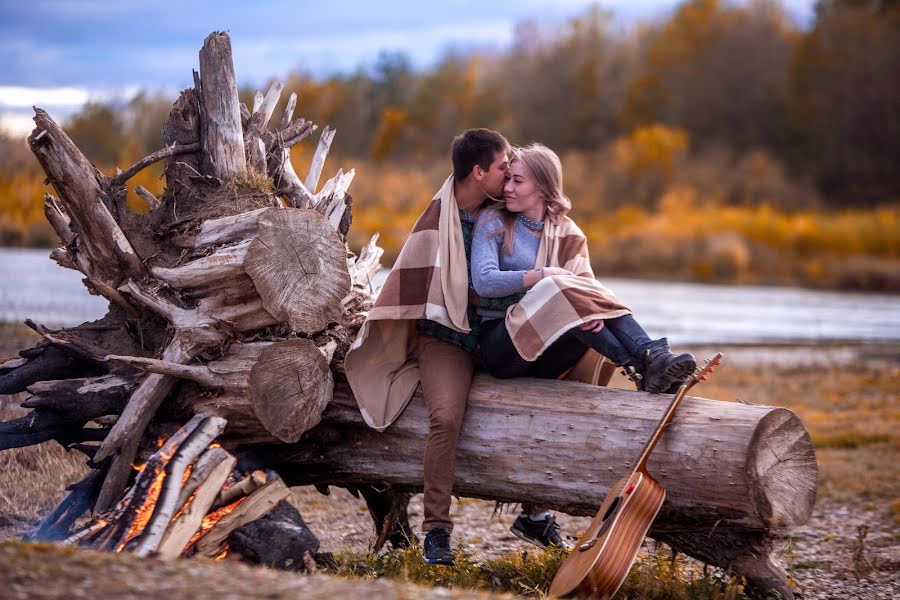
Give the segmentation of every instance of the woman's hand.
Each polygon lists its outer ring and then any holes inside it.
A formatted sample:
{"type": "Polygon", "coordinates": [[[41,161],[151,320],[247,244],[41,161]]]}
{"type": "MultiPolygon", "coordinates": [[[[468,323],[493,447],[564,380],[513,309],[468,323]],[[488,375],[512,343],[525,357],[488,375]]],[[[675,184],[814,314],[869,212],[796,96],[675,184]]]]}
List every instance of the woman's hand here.
{"type": "Polygon", "coordinates": [[[592,332],[597,333],[603,329],[604,325],[603,319],[599,319],[582,324],[578,328],[583,331],[588,331],[592,332]]]}
{"type": "Polygon", "coordinates": [[[574,273],[566,269],[559,267],[543,267],[543,273],[544,277],[559,275],[574,275],[574,273]]]}
{"type": "Polygon", "coordinates": [[[572,272],[560,267],[542,267],[540,268],[526,271],[524,277],[524,283],[526,288],[530,288],[543,278],[556,275],[575,275],[572,272]]]}

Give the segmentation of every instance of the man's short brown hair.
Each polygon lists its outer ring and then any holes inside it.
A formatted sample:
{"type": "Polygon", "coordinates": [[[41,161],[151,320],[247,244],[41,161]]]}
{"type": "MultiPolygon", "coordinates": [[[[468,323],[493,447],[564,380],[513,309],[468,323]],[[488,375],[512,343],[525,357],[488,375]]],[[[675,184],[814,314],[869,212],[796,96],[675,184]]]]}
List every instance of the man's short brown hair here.
{"type": "Polygon", "coordinates": [[[451,151],[454,179],[458,181],[465,179],[472,171],[475,165],[479,165],[483,170],[488,170],[493,162],[497,152],[509,152],[509,143],[500,133],[486,128],[475,128],[467,130],[454,138],[451,147],[451,151]]]}

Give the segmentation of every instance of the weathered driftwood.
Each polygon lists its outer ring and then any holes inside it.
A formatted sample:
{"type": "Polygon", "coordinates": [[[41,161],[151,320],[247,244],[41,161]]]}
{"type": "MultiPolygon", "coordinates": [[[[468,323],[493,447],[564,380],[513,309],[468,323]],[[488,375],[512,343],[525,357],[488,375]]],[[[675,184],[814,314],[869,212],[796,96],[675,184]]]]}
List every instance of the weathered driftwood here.
{"type": "Polygon", "coordinates": [[[138,185],[135,189],[136,194],[144,200],[147,204],[149,210],[151,211],[155,210],[160,207],[160,202],[158,198],[148,190],[142,186],[138,185]]]}
{"type": "MultiPolygon", "coordinates": [[[[667,490],[667,499],[649,535],[671,544],[674,548],[747,577],[757,596],[774,589],[786,597],[790,594],[784,571],[770,557],[778,545],[777,532],[805,523],[813,508],[817,479],[814,450],[805,427],[796,415],[787,409],[687,398],[652,456],[648,468],[667,490]]],[[[495,500],[544,504],[574,515],[593,515],[616,479],[628,471],[656,422],[653,404],[662,412],[666,403],[642,393],[603,389],[576,383],[532,380],[499,381],[480,375],[473,384],[457,455],[455,494],[495,500]],[[545,398],[557,399],[548,407],[545,398]]],[[[297,445],[261,450],[268,464],[274,466],[290,484],[367,482],[392,485],[399,492],[421,490],[421,462],[428,421],[423,399],[417,395],[402,417],[382,435],[366,427],[345,384],[339,385],[319,427],[308,432],[297,445]]]]}
{"type": "MultiPolygon", "coordinates": [[[[156,554],[159,558],[167,559],[179,557],[195,533],[201,525],[226,480],[232,472],[236,462],[235,458],[218,448],[211,448],[207,453],[214,453],[219,460],[207,460],[204,464],[208,465],[209,469],[204,469],[202,482],[186,496],[194,495],[190,503],[168,527],[157,549],[156,554]]],[[[184,506],[185,499],[178,504],[184,506]]]]}
{"type": "Polygon", "coordinates": [[[53,380],[65,380],[72,377],[76,377],[91,369],[96,370],[97,366],[91,362],[75,356],[55,346],[40,346],[22,362],[5,370],[0,381],[0,394],[12,394],[24,391],[31,385],[42,381],[53,380]]]}
{"type": "Polygon", "coordinates": [[[202,145],[211,166],[210,174],[223,180],[229,179],[246,171],[246,165],[238,94],[232,56],[230,36],[223,33],[212,33],[206,39],[200,53],[200,85],[201,110],[204,125],[201,129],[202,145]]]}
{"type": "MultiPolygon", "coordinates": [[[[156,411],[175,383],[175,378],[157,374],[150,374],[141,383],[132,395],[120,418],[113,426],[94,459],[97,463],[108,458],[112,460],[94,511],[99,512],[113,506],[126,485],[143,433],[155,415],[156,411]]],[[[163,353],[163,360],[175,363],[187,362],[209,347],[223,341],[225,337],[215,326],[208,323],[200,323],[198,327],[177,329],[175,335],[163,353]]]]}
{"type": "MultiPolygon", "coordinates": [[[[237,426],[248,434],[254,428],[253,434],[259,439],[296,442],[301,434],[317,424],[325,407],[332,398],[333,380],[329,365],[334,349],[334,344],[318,347],[304,338],[284,341],[234,344],[222,360],[203,366],[187,365],[161,360],[134,357],[108,356],[109,360],[144,368],[151,372],[191,380],[207,388],[218,390],[243,398],[251,407],[250,412],[239,417],[247,423],[237,426]]],[[[222,400],[218,397],[211,397],[212,407],[219,406],[222,400]]],[[[198,407],[207,405],[198,399],[198,407]]],[[[212,408],[211,413],[218,413],[217,408],[212,408]]]]}
{"type": "Polygon", "coordinates": [[[82,235],[78,238],[79,250],[87,256],[91,269],[86,275],[90,278],[96,278],[110,284],[123,275],[140,276],[144,273],[143,264],[110,211],[110,201],[103,177],[45,111],[36,108],[35,120],[37,128],[29,138],[29,144],[61,200],[58,210],[73,222],[82,235]]]}
{"type": "Polygon", "coordinates": [[[215,526],[195,543],[195,552],[203,556],[213,557],[217,555],[230,534],[236,529],[266,515],[289,496],[290,492],[281,479],[276,478],[256,490],[243,500],[237,508],[220,519],[215,526]]]}
{"type": "MultiPolygon", "coordinates": [[[[567,382],[523,379],[501,380],[478,374],[472,386],[456,464],[456,492],[465,496],[549,504],[569,514],[592,515],[614,482],[632,465],[666,406],[665,397],[567,382]],[[544,403],[547,396],[558,399],[551,405],[544,403]]],[[[668,491],[667,502],[660,520],[688,521],[751,528],[782,528],[804,523],[811,511],[816,489],[815,455],[807,432],[796,415],[785,409],[688,397],[674,422],[665,432],[650,461],[650,470],[668,491]]],[[[421,456],[428,429],[427,412],[419,391],[399,420],[381,435],[364,424],[347,384],[339,381],[320,425],[306,433],[296,445],[266,445],[258,452],[284,469],[292,483],[387,483],[399,488],[422,486],[421,456]]],[[[225,391],[219,396],[197,401],[196,410],[216,412],[229,420],[228,442],[277,442],[253,417],[253,408],[247,395],[225,391]]]]}
{"type": "MultiPolygon", "coordinates": [[[[36,409],[29,415],[0,424],[0,450],[33,445],[53,439],[68,447],[96,438],[90,435],[94,430],[82,429],[87,422],[102,416],[120,413],[136,384],[133,379],[112,375],[106,375],[95,378],[44,381],[32,384],[27,390],[33,395],[22,403],[22,407],[36,409]]],[[[95,431],[105,436],[108,430],[95,431]]]]}
{"type": "Polygon", "coordinates": [[[227,422],[223,419],[215,417],[201,419],[203,420],[178,447],[165,469],[165,481],[154,507],[153,513],[142,533],[139,541],[133,551],[138,556],[147,556],[157,551],[177,510],[183,507],[176,502],[180,499],[182,484],[186,471],[207,449],[209,445],[224,429],[227,422]]]}
{"type": "Polygon", "coordinates": [[[260,92],[255,93],[260,100],[254,103],[254,109],[247,125],[244,129],[244,154],[249,157],[249,161],[258,172],[265,173],[267,169],[265,146],[262,137],[266,129],[280,97],[283,86],[280,81],[274,81],[264,97],[260,92]],[[259,147],[262,142],[262,148],[259,147]]]}
{"type": "Polygon", "coordinates": [[[292,330],[301,333],[314,333],[322,330],[330,322],[337,322],[342,315],[341,301],[349,291],[350,279],[347,272],[346,251],[333,226],[318,213],[293,209],[268,211],[258,218],[259,233],[248,249],[244,267],[250,276],[266,310],[280,322],[289,324],[292,330]]]}
{"type": "Polygon", "coordinates": [[[321,134],[316,151],[312,160],[311,166],[304,184],[307,190],[314,194],[323,169],[326,158],[335,135],[336,131],[326,126],[321,134]]]}
{"type": "MultiPolygon", "coordinates": [[[[652,456],[649,468],[667,490],[667,501],[650,535],[709,562],[732,568],[768,589],[778,588],[783,577],[769,559],[773,533],[804,523],[811,514],[817,482],[814,451],[806,429],[795,413],[779,408],[687,398],[652,456]]],[[[632,466],[667,405],[667,397],[595,387],[580,383],[522,379],[501,381],[482,374],[473,383],[457,459],[455,492],[463,496],[549,505],[570,514],[593,515],[614,482],[632,466]],[[547,406],[544,397],[565,398],[547,406]]],[[[347,384],[340,382],[320,424],[291,446],[264,446],[255,450],[291,483],[357,485],[361,482],[389,486],[401,493],[421,490],[423,453],[428,421],[423,399],[418,394],[398,421],[383,435],[364,425],[347,384]]],[[[202,376],[185,372],[193,380],[221,391],[219,395],[192,399],[193,410],[214,411],[230,420],[225,443],[246,445],[278,442],[256,418],[251,397],[239,382],[247,376],[234,368],[256,363],[240,355],[260,356],[262,343],[233,347],[221,362],[209,364],[202,376]]],[[[130,364],[155,369],[166,367],[137,359],[130,364]]],[[[380,532],[396,537],[397,531],[389,527],[380,532]]]]}

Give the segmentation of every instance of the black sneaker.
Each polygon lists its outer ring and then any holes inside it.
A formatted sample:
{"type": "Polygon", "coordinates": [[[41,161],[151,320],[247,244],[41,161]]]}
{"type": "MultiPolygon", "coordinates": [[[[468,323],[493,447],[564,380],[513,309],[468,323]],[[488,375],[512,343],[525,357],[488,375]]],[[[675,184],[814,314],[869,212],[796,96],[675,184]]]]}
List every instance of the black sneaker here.
{"type": "Polygon", "coordinates": [[[454,566],[454,556],[450,546],[450,533],[445,527],[439,526],[428,531],[425,538],[423,560],[427,563],[454,566]]]}
{"type": "Polygon", "coordinates": [[[561,536],[559,532],[560,528],[554,517],[549,515],[545,519],[537,521],[531,519],[526,515],[523,514],[518,516],[514,523],[510,528],[511,532],[522,540],[529,542],[541,548],[546,548],[551,545],[566,548],[571,547],[561,536]]]}

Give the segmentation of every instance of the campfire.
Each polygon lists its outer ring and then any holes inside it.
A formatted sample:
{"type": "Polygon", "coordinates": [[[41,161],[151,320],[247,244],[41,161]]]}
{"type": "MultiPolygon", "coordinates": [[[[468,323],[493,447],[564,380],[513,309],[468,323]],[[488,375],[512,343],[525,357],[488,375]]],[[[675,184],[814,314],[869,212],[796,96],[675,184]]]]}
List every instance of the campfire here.
{"type": "Polygon", "coordinates": [[[268,514],[289,495],[289,490],[277,475],[257,470],[247,474],[235,471],[236,459],[213,440],[223,432],[226,421],[220,417],[197,415],[168,439],[160,440],[159,448],[143,464],[134,467],[138,472],[134,483],[114,508],[96,516],[89,524],[64,540],[64,544],[117,552],[128,551],[142,557],[153,556],[168,558],[199,556],[222,558],[228,554],[228,536],[236,529],[268,514]]]}

